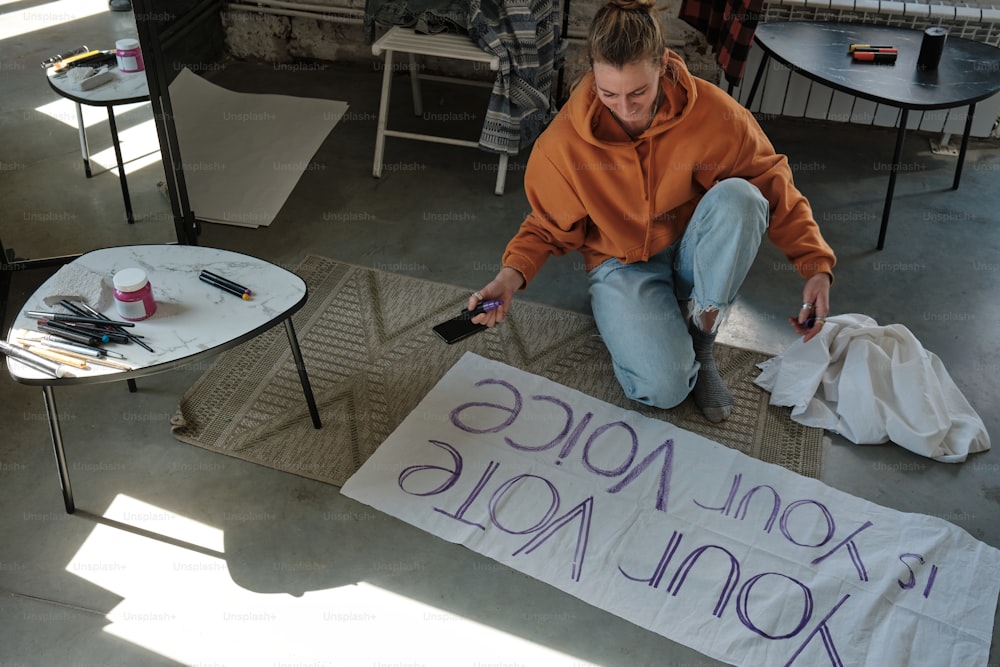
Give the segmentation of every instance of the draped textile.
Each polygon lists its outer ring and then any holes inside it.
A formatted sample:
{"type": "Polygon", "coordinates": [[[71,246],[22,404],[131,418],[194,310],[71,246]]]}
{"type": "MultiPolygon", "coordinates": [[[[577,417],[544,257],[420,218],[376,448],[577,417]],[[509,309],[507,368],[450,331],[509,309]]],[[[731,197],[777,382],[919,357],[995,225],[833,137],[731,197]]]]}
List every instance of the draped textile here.
{"type": "Polygon", "coordinates": [[[515,155],[537,137],[555,114],[557,92],[553,88],[563,57],[559,8],[553,0],[470,0],[469,34],[483,49],[501,58],[479,143],[480,148],[490,152],[515,155]]]}
{"type": "Polygon", "coordinates": [[[808,343],[797,340],[783,353],[759,365],[762,371],[754,382],[771,393],[770,404],[792,407],[792,419],[801,424],[837,432],[855,444],[878,444],[891,441],[915,453],[943,462],[955,463],[965,461],[968,455],[990,449],[990,438],[983,422],[951,378],[940,359],[922,346],[910,330],[900,324],[882,325],[864,314],[844,314],[827,318],[819,335],[808,343]]]}
{"type": "Polygon", "coordinates": [[[763,6],[763,0],[684,0],[678,16],[687,23],[704,34],[716,57],[716,61],[722,68],[727,81],[732,86],[739,85],[744,75],[746,63],[763,6]]]}
{"type": "Polygon", "coordinates": [[[465,32],[468,21],[468,3],[461,0],[367,0],[363,24],[365,37],[368,44],[374,43],[375,26],[386,28],[396,26],[411,28],[419,33],[434,34],[445,32],[465,32]]]}
{"type": "Polygon", "coordinates": [[[500,62],[479,141],[480,148],[492,153],[514,155],[534,141],[555,114],[558,92],[554,88],[564,55],[558,3],[551,0],[473,0],[466,2],[455,0],[366,0],[364,30],[368,43],[373,43],[375,26],[388,27],[397,25],[428,34],[443,32],[465,32],[484,50],[499,57],[500,62]]]}

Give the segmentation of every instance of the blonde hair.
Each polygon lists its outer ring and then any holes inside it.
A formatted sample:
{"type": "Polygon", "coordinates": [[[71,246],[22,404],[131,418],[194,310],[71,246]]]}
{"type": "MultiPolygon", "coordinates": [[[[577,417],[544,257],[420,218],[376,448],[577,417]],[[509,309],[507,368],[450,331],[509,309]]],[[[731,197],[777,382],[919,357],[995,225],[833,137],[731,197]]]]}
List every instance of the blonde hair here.
{"type": "Polygon", "coordinates": [[[666,40],[661,23],[653,13],[655,0],[611,0],[598,10],[593,19],[588,34],[588,54],[591,65],[596,62],[608,64],[618,68],[644,60],[659,62],[666,48],[666,40]]]}

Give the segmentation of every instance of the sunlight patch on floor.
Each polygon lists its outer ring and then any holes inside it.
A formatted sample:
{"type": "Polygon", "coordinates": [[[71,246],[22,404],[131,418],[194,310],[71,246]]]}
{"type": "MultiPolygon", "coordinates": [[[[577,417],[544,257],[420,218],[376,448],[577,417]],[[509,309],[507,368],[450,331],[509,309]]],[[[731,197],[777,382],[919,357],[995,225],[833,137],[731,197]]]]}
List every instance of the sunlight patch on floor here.
{"type": "MultiPolygon", "coordinates": [[[[161,159],[154,121],[150,120],[133,127],[119,131],[119,138],[126,175],[130,174],[153,164],[160,164],[161,159]]],[[[111,144],[106,148],[90,155],[92,163],[118,174],[118,169],[114,149],[111,144]]],[[[91,167],[94,172],[100,171],[91,167]]]]}
{"type": "MultiPolygon", "coordinates": [[[[78,126],[78,119],[75,102],[67,98],[60,97],[49,103],[36,107],[35,111],[76,130],[78,126]]],[[[107,112],[105,106],[81,105],[82,114],[85,128],[89,128],[102,123],[106,127],[108,120],[107,112]]],[[[128,104],[115,105],[116,120],[119,116],[135,109],[149,106],[149,102],[137,102],[128,104]]],[[[53,95],[59,95],[55,91],[51,91],[53,95]]],[[[115,121],[120,125],[121,120],[115,121]]]]}
{"type": "Polygon", "coordinates": [[[39,30],[48,29],[109,10],[106,0],[57,0],[59,1],[29,7],[0,14],[0,40],[27,34],[39,30]]]}
{"type": "Polygon", "coordinates": [[[68,571],[122,598],[108,613],[104,631],[147,650],[185,664],[434,665],[580,665],[578,660],[539,644],[365,582],[306,593],[302,595],[256,593],[234,583],[226,559],[238,558],[240,554],[224,554],[223,531],[124,495],[118,495],[103,517],[135,529],[98,523],[67,566],[68,571]]]}
{"type": "MultiPolygon", "coordinates": [[[[130,126],[123,123],[119,117],[130,111],[145,107],[144,113],[148,118],[151,114],[148,102],[141,102],[114,106],[118,128],[119,140],[127,175],[161,161],[159,143],[155,125],[152,118],[130,126]]],[[[102,169],[118,174],[117,164],[113,145],[111,141],[106,108],[82,105],[83,123],[87,133],[92,171],[99,174],[102,169]]],[[[74,102],[64,97],[38,107],[34,110],[77,131],[78,119],[74,102]]],[[[80,150],[78,140],[71,145],[67,143],[67,149],[80,150]]]]}

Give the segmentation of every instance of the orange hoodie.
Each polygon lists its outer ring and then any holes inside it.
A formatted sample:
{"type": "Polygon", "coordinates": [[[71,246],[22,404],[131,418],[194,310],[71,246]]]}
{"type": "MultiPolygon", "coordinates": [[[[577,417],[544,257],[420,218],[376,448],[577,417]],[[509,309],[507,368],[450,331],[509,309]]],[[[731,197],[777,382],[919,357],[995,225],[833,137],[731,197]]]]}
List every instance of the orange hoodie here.
{"type": "Polygon", "coordinates": [[[550,255],[562,255],[576,249],[582,253],[588,271],[612,256],[626,263],[646,260],[681,238],[702,195],[717,182],[730,177],[742,177],[757,187],[770,204],[771,218],[767,235],[806,279],[822,271],[831,275],[836,256],[822,237],[806,198],[795,187],[786,156],[778,155],[751,113],[716,86],[692,76],[678,55],[671,53],[666,75],[661,82],[664,99],[649,128],[634,141],[627,135],[595,93],[592,72],[584,78],[547,129],[540,135],[530,155],[525,176],[525,191],[532,209],[505,250],[501,264],[517,269],[529,283],[550,255]]]}

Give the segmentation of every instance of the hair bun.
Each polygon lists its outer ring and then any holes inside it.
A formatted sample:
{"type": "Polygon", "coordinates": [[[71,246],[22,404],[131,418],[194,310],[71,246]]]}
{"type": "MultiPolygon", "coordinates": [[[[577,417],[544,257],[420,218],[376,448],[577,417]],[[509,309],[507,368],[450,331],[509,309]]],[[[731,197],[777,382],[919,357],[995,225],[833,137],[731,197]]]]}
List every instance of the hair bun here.
{"type": "Polygon", "coordinates": [[[614,7],[623,11],[636,11],[643,10],[648,11],[654,8],[656,0],[609,0],[608,5],[610,7],[614,7]]]}

